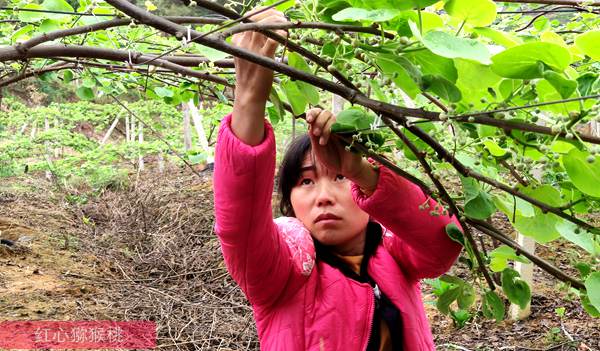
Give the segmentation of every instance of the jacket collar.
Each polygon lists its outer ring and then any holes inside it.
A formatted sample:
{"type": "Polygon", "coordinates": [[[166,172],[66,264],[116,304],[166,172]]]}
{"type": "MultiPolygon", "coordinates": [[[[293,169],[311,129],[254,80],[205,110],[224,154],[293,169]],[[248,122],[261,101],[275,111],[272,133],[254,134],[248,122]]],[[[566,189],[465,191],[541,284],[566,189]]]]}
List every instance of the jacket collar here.
{"type": "Polygon", "coordinates": [[[340,270],[344,275],[360,282],[372,282],[372,280],[369,276],[367,270],[369,260],[374,254],[382,239],[382,230],[381,225],[370,220],[367,225],[365,244],[363,254],[363,259],[361,263],[360,275],[356,273],[340,258],[331,252],[330,248],[322,244],[315,239],[314,240],[317,261],[320,260],[340,270]]]}

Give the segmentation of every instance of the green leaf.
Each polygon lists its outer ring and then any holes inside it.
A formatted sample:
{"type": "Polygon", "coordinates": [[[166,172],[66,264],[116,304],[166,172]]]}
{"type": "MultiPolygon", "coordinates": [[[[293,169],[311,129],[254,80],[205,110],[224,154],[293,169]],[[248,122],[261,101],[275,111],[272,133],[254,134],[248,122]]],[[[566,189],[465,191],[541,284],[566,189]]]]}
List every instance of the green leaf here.
{"type": "Polygon", "coordinates": [[[564,77],[560,74],[550,70],[545,70],[543,76],[557,91],[563,99],[570,97],[577,88],[577,82],[573,80],[570,80],[564,77]]]}
{"type": "MultiPolygon", "coordinates": [[[[23,22],[35,22],[43,19],[46,18],[45,13],[39,12],[19,11],[18,14],[18,19],[23,22]]],[[[41,5],[33,3],[29,3],[21,7],[24,9],[40,10],[44,10],[44,9],[41,5]]]]}
{"type": "MultiPolygon", "coordinates": [[[[396,30],[400,36],[412,37],[412,31],[409,25],[410,20],[414,23],[419,23],[419,15],[418,11],[412,10],[402,11],[400,15],[395,19],[391,25],[391,28],[396,28],[396,30]]],[[[431,12],[421,11],[421,27],[423,34],[436,28],[443,27],[444,23],[442,18],[438,15],[431,12]]]]}
{"type": "Polygon", "coordinates": [[[518,261],[524,263],[531,263],[526,257],[515,254],[517,253],[512,248],[505,245],[502,245],[490,252],[489,255],[491,260],[490,265],[490,269],[494,272],[500,272],[508,267],[508,260],[518,261]]]}
{"type": "Polygon", "coordinates": [[[585,281],[585,284],[587,295],[591,304],[596,310],[600,311],[600,272],[592,272],[585,281]]]}
{"type": "Polygon", "coordinates": [[[45,33],[57,30],[61,28],[61,25],[59,21],[48,19],[44,19],[38,28],[39,32],[44,33],[45,33]]]}
{"type": "Polygon", "coordinates": [[[280,85],[288,101],[292,108],[293,114],[297,116],[305,112],[308,103],[307,98],[300,89],[297,83],[286,78],[280,85]]]}
{"type": "Polygon", "coordinates": [[[491,24],[495,20],[497,11],[495,3],[490,0],[479,0],[475,1],[471,0],[451,0],[445,3],[444,8],[448,14],[462,22],[465,22],[473,26],[485,27],[491,24]]]}
{"type": "MultiPolygon", "coordinates": [[[[295,0],[288,0],[276,6],[275,9],[279,10],[279,11],[283,12],[288,9],[294,6],[295,4],[295,0]]],[[[267,0],[262,3],[262,6],[268,6],[273,4],[279,0],[267,0]]]]}
{"type": "Polygon", "coordinates": [[[463,246],[465,246],[464,236],[463,233],[455,223],[450,223],[446,225],[445,230],[448,236],[454,241],[461,244],[463,246]]]}
{"type": "Polygon", "coordinates": [[[578,229],[578,225],[568,221],[564,220],[557,223],[555,227],[561,235],[564,238],[579,246],[585,250],[593,256],[600,256],[600,244],[595,239],[595,235],[592,234],[582,229],[578,229]]]}
{"type": "Polygon", "coordinates": [[[394,82],[397,85],[410,97],[414,99],[421,91],[417,83],[421,79],[419,71],[409,61],[402,57],[379,54],[376,59],[376,62],[383,74],[391,78],[394,82]]]}
{"type": "MultiPolygon", "coordinates": [[[[305,95],[307,99],[310,104],[315,105],[319,104],[320,100],[319,94],[316,88],[312,85],[302,81],[294,81],[294,83],[298,85],[298,87],[305,95]]],[[[303,57],[295,52],[288,53],[288,64],[293,67],[308,73],[312,73],[311,69],[303,57]]]]}
{"type": "Polygon", "coordinates": [[[476,296],[476,294],[474,288],[469,284],[465,282],[461,287],[462,287],[459,295],[457,299],[457,303],[460,309],[467,309],[474,303],[476,296]]]}
{"type": "Polygon", "coordinates": [[[512,220],[514,210],[516,210],[515,216],[516,215],[523,217],[533,217],[535,213],[533,205],[518,197],[514,197],[509,195],[494,195],[493,200],[496,206],[503,212],[512,220]]]}
{"type": "Polygon", "coordinates": [[[370,127],[374,121],[374,117],[361,109],[355,108],[352,108],[341,111],[336,117],[336,122],[332,125],[331,130],[333,133],[350,132],[354,131],[359,130],[363,131],[370,128],[370,127]]]}
{"type": "Polygon", "coordinates": [[[460,309],[456,311],[450,311],[451,318],[452,318],[457,328],[459,329],[464,327],[467,321],[471,319],[472,317],[468,310],[460,309]]]}
{"type": "Polygon", "coordinates": [[[581,96],[585,96],[592,95],[595,91],[594,87],[595,83],[599,81],[598,79],[599,75],[593,72],[587,72],[577,77],[578,88],[577,88],[581,96]]]}
{"type": "Polygon", "coordinates": [[[346,8],[333,15],[332,19],[336,21],[361,21],[378,22],[382,22],[390,20],[400,14],[400,11],[395,9],[375,9],[371,10],[360,8],[352,7],[350,8],[346,8]]]}
{"type": "Polygon", "coordinates": [[[578,35],[575,39],[575,45],[584,53],[589,56],[596,61],[600,61],[600,30],[594,30],[592,31],[588,31],[582,34],[578,35]]]}
{"type": "MultiPolygon", "coordinates": [[[[63,0],[46,0],[40,5],[46,10],[64,12],[74,12],[73,8],[67,1],[63,0]]],[[[69,18],[70,16],[66,14],[61,14],[45,13],[45,18],[52,19],[60,19],[69,18]]]]}
{"type": "Polygon", "coordinates": [[[76,90],[76,94],[80,99],[85,100],[93,100],[95,96],[93,89],[90,88],[85,86],[81,86],[76,90]]]}
{"type": "Polygon", "coordinates": [[[491,155],[496,157],[500,157],[504,156],[507,152],[506,150],[502,148],[495,142],[491,140],[487,140],[483,142],[483,143],[485,147],[490,153],[491,155]]]}
{"type": "Polygon", "coordinates": [[[157,87],[153,89],[156,95],[162,98],[167,97],[173,97],[174,95],[174,91],[167,87],[157,87]]]}
{"type": "Polygon", "coordinates": [[[269,114],[270,119],[273,124],[275,124],[280,121],[282,121],[285,114],[284,106],[282,102],[276,89],[271,89],[270,96],[269,94],[269,99],[272,104],[271,108],[272,108],[269,114]]]}
{"type": "Polygon", "coordinates": [[[461,58],[474,60],[483,64],[490,64],[490,54],[487,48],[479,42],[475,40],[456,37],[446,32],[434,31],[430,31],[424,35],[422,41],[424,46],[431,50],[434,53],[441,56],[449,58],[461,58]]]}
{"type": "MultiPolygon", "coordinates": [[[[470,60],[460,59],[454,59],[454,63],[458,74],[457,86],[462,90],[464,89],[472,91],[481,92],[485,91],[489,87],[495,86],[501,79],[501,77],[495,74],[488,65],[484,65],[470,60]]],[[[475,94],[474,98],[478,101],[481,97],[481,93],[479,94],[475,94]]]]}
{"type": "Polygon", "coordinates": [[[574,265],[574,266],[579,272],[580,273],[580,277],[585,280],[589,275],[591,273],[591,269],[592,269],[590,264],[583,262],[579,262],[574,265]]]}
{"type": "Polygon", "coordinates": [[[11,39],[13,41],[21,41],[18,39],[25,40],[29,38],[28,34],[33,31],[35,27],[34,26],[30,24],[23,27],[16,31],[12,34],[11,39]]]}
{"type": "Polygon", "coordinates": [[[544,64],[557,72],[561,72],[568,67],[571,60],[570,52],[565,48],[557,44],[542,42],[532,42],[510,48],[493,56],[491,59],[493,63],[491,67],[494,72],[502,77],[518,79],[525,79],[542,78],[544,71],[544,64]]]}
{"type": "Polygon", "coordinates": [[[523,42],[519,38],[511,34],[487,27],[479,27],[473,29],[473,32],[485,37],[502,46],[506,48],[510,48],[520,44],[523,42]]]}
{"type": "Polygon", "coordinates": [[[441,98],[449,102],[457,102],[461,100],[462,96],[460,91],[454,84],[443,77],[435,75],[426,75],[422,77],[422,86],[421,86],[424,91],[431,91],[437,95],[441,98]]]}
{"type": "Polygon", "coordinates": [[[527,306],[530,301],[531,297],[531,293],[529,285],[524,281],[520,278],[520,274],[512,268],[506,268],[502,273],[501,279],[503,291],[504,291],[510,302],[519,305],[520,308],[523,309],[527,306]]]}
{"type": "Polygon", "coordinates": [[[569,177],[573,183],[579,190],[588,195],[596,197],[600,197],[600,170],[600,160],[596,160],[591,163],[587,160],[591,155],[587,152],[581,151],[575,148],[573,148],[569,153],[563,156],[563,164],[569,177]]]}
{"type": "Polygon", "coordinates": [[[438,299],[436,304],[439,311],[444,314],[448,315],[450,311],[450,304],[454,301],[459,297],[461,288],[459,286],[455,286],[450,288],[443,293],[438,299]]]}
{"type": "Polygon", "coordinates": [[[68,83],[72,81],[73,79],[73,72],[70,70],[64,70],[63,73],[63,83],[68,83]]]}
{"type": "MultiPolygon", "coordinates": [[[[560,94],[556,90],[547,80],[539,80],[535,86],[540,102],[544,102],[561,100],[560,94]]],[[[549,111],[559,114],[568,115],[570,111],[579,111],[579,102],[575,101],[565,103],[553,104],[545,106],[540,106],[540,110],[549,111]]]]}
{"type": "Polygon", "coordinates": [[[453,83],[456,83],[458,74],[453,60],[435,54],[431,51],[426,49],[405,54],[404,56],[413,63],[421,67],[422,74],[440,75],[453,83]]]}
{"type": "Polygon", "coordinates": [[[493,291],[488,290],[484,296],[482,308],[483,313],[486,318],[490,319],[494,319],[498,322],[504,319],[505,311],[505,307],[503,302],[499,296],[493,291]]]}
{"type": "Polygon", "coordinates": [[[600,317],[600,309],[595,308],[594,305],[592,305],[590,300],[587,294],[580,292],[580,296],[582,303],[582,305],[585,310],[590,316],[595,317],[600,317]]]}
{"type": "Polygon", "coordinates": [[[481,191],[478,182],[474,179],[470,177],[461,177],[465,198],[464,211],[466,216],[477,219],[485,219],[495,212],[495,206],[490,196],[485,192],[481,191]]]}
{"type": "Polygon", "coordinates": [[[204,56],[210,60],[210,61],[214,61],[221,60],[230,56],[230,55],[226,53],[212,48],[207,46],[199,45],[194,45],[194,47],[198,52],[200,54],[204,56]]]}

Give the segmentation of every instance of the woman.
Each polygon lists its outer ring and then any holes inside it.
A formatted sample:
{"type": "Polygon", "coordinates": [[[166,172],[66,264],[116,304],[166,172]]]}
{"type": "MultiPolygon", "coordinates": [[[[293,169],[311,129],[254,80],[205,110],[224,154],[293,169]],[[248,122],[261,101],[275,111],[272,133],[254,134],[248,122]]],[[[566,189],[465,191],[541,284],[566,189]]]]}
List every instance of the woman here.
{"type": "MultiPolygon", "coordinates": [[[[307,112],[309,134],[295,141],[287,152],[279,172],[280,208],[286,216],[273,220],[271,206],[275,161],[275,142],[272,127],[264,120],[265,106],[273,80],[273,71],[236,58],[236,88],[233,112],[222,121],[217,144],[214,180],[216,226],[227,268],[252,305],[262,350],[434,350],[434,345],[421,299],[419,279],[442,275],[453,263],[462,248],[445,234],[445,225],[456,220],[443,215],[431,216],[429,210],[419,210],[420,205],[428,203],[430,209],[436,208],[433,200],[427,198],[418,187],[383,167],[376,167],[360,156],[347,151],[329,131],[336,118],[328,111],[313,108],[307,112]]],[[[278,43],[256,32],[244,32],[234,36],[233,43],[245,49],[273,58],[278,43]]],[[[253,16],[256,22],[286,22],[281,12],[272,9],[253,16]]]]}

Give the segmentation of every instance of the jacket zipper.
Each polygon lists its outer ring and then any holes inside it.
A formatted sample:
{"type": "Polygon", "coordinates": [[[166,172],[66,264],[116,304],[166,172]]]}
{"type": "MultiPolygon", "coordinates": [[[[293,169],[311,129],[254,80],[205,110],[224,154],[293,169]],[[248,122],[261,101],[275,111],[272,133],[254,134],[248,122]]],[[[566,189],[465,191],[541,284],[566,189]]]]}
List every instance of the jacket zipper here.
{"type": "Polygon", "coordinates": [[[371,322],[369,324],[367,342],[364,348],[365,351],[366,351],[370,342],[371,337],[374,323],[374,314],[376,306],[375,296],[375,292],[374,287],[372,287],[367,283],[369,287],[369,296],[371,299],[371,305],[373,308],[368,318],[370,318],[371,322]]]}

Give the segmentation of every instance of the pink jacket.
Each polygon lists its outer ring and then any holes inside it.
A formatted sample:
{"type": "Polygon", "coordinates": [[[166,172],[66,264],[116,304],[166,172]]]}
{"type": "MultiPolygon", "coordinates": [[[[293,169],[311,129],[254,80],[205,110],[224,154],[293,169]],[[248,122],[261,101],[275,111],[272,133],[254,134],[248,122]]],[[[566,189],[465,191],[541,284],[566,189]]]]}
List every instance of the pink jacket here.
{"type": "MultiPolygon", "coordinates": [[[[262,350],[365,350],[372,326],[374,303],[374,293],[370,285],[348,278],[337,269],[315,258],[313,239],[307,229],[296,218],[284,217],[273,220],[271,206],[275,165],[275,141],[272,127],[265,122],[265,140],[257,146],[249,146],[238,139],[230,129],[231,114],[222,121],[217,142],[214,181],[216,228],[228,270],[239,285],[252,305],[262,350]]],[[[448,238],[445,232],[445,225],[456,219],[445,216],[431,216],[428,210],[419,210],[418,206],[427,200],[433,209],[435,202],[425,196],[417,186],[381,166],[377,189],[368,198],[353,184],[352,191],[355,203],[385,228],[382,241],[369,261],[367,271],[384,293],[400,311],[402,316],[404,350],[435,350],[434,344],[421,298],[419,279],[439,276],[448,270],[459,254],[461,246],[448,238]]]]}

